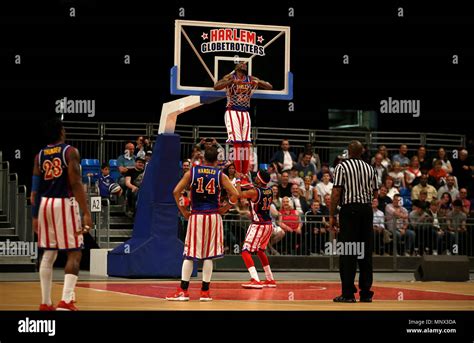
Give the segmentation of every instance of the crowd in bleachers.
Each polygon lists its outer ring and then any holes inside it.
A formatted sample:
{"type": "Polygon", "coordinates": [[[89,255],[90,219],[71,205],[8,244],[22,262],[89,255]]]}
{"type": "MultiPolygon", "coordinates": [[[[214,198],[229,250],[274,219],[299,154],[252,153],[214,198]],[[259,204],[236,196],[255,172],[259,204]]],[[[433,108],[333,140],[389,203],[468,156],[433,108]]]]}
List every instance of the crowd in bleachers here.
{"type": "MultiPolygon", "coordinates": [[[[373,155],[367,148],[363,156],[364,160],[372,165],[376,171],[379,195],[372,205],[374,210],[374,253],[380,255],[395,254],[409,256],[425,254],[472,254],[474,232],[468,222],[473,210],[470,199],[473,194],[473,178],[474,164],[463,147],[448,154],[442,146],[431,157],[425,146],[419,146],[411,157],[407,145],[401,145],[398,151],[391,155],[383,144],[373,155]]],[[[324,244],[331,239],[328,228],[328,219],[334,167],[346,156],[339,155],[332,164],[322,160],[311,144],[307,144],[304,151],[298,155],[294,153],[288,140],[283,139],[280,147],[268,162],[251,166],[251,170],[266,169],[271,175],[270,185],[274,196],[271,212],[274,219],[274,231],[269,249],[272,254],[325,254],[324,244]]],[[[226,161],[223,148],[213,139],[203,139],[193,150],[191,158],[182,162],[183,172],[202,162],[203,151],[207,146],[214,145],[222,152],[219,165],[234,183],[237,177],[232,161],[226,161]]],[[[242,199],[224,219],[236,218],[248,215],[248,203],[242,199]]],[[[227,229],[227,250],[240,243],[236,231],[227,229]]],[[[226,201],[225,192],[220,199],[226,201]]]]}

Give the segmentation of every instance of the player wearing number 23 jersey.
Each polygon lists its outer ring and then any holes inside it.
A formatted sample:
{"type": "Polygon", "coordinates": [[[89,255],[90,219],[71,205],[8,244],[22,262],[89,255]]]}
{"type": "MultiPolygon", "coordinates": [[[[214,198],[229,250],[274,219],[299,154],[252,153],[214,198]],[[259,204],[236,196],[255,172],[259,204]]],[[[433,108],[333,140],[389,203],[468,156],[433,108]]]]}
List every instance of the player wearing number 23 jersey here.
{"type": "Polygon", "coordinates": [[[73,196],[68,177],[68,154],[74,148],[67,144],[63,143],[48,145],[39,152],[37,159],[39,168],[41,175],[41,179],[39,184],[38,193],[41,197],[38,214],[38,244],[40,248],[48,249],[69,250],[81,249],[83,246],[83,239],[82,235],[77,235],[76,231],[80,230],[81,226],[81,220],[78,204],[73,196]]]}

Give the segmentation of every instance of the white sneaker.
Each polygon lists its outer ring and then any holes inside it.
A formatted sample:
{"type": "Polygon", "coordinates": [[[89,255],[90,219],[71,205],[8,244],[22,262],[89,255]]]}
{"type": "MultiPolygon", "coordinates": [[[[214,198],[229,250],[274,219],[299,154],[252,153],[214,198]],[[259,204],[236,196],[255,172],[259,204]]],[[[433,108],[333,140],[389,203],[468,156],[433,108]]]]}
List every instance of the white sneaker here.
{"type": "Polygon", "coordinates": [[[404,256],[408,257],[412,256],[409,254],[411,253],[405,252],[404,256]]]}
{"type": "Polygon", "coordinates": [[[434,256],[437,256],[438,254],[438,252],[436,250],[432,252],[433,257],[434,256]]]}
{"type": "Polygon", "coordinates": [[[446,252],[446,255],[450,256],[451,255],[452,255],[450,251],[448,249],[446,252]]]}

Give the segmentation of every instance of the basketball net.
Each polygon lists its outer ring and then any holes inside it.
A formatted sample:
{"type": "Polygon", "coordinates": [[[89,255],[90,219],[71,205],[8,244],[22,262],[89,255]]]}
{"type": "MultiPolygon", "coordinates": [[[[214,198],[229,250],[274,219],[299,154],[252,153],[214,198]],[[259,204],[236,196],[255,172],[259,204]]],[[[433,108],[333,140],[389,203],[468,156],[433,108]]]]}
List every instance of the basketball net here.
{"type": "Polygon", "coordinates": [[[257,88],[257,84],[250,82],[243,82],[239,84],[232,83],[232,85],[226,88],[227,103],[227,107],[237,106],[241,107],[250,108],[250,100],[253,94],[257,88]]]}

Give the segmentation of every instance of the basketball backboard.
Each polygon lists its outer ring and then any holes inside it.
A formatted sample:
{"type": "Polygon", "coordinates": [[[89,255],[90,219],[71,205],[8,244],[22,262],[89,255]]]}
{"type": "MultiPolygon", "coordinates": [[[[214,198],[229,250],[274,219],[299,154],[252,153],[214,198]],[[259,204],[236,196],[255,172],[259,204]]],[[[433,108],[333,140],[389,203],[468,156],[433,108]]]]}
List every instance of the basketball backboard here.
{"type": "Polygon", "coordinates": [[[235,64],[243,62],[247,62],[249,74],[269,82],[273,85],[273,90],[256,90],[252,98],[283,100],[291,100],[293,96],[293,76],[290,70],[290,27],[251,24],[175,20],[175,48],[174,65],[171,70],[171,94],[180,95],[197,95],[207,97],[225,97],[225,91],[214,91],[213,86],[216,81],[234,70],[235,64]]]}

